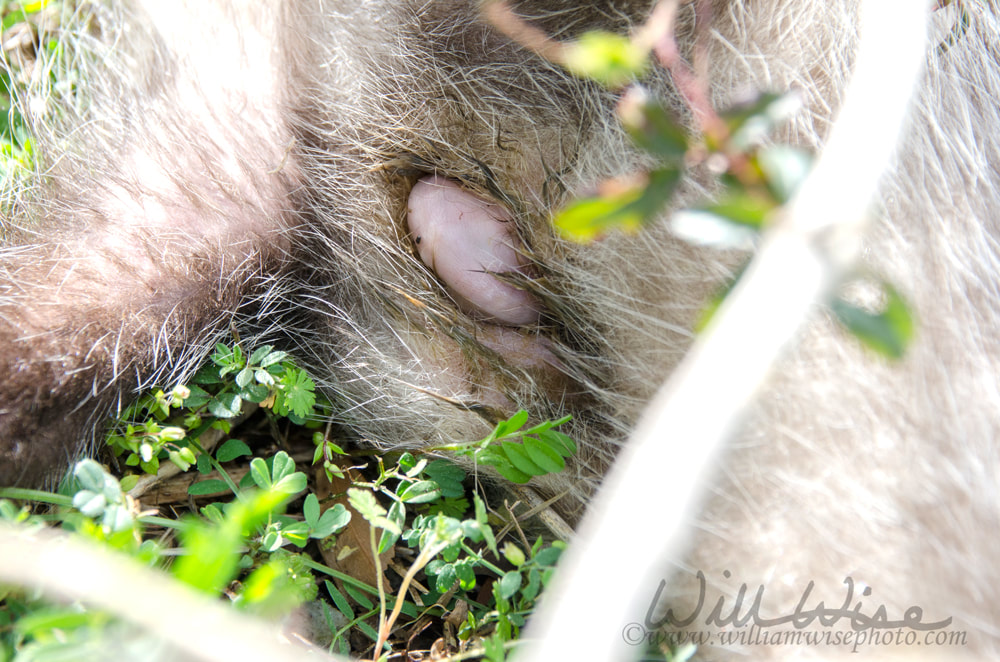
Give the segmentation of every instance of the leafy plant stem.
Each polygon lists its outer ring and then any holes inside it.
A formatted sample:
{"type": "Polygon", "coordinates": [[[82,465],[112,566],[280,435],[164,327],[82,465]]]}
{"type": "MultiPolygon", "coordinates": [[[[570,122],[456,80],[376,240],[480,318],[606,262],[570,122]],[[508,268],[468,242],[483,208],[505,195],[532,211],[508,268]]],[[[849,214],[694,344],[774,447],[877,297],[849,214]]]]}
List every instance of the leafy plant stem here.
{"type": "Polygon", "coordinates": [[[196,441],[197,437],[194,437],[190,442],[191,446],[200,454],[202,454],[206,457],[213,468],[217,471],[221,478],[238,499],[243,500],[239,488],[235,482],[216,459],[209,453],[196,441]]]}
{"type": "Polygon", "coordinates": [[[477,562],[482,564],[486,568],[500,576],[504,576],[505,571],[483,558],[481,553],[470,548],[464,541],[461,545],[462,549],[470,555],[476,557],[477,562]]]}

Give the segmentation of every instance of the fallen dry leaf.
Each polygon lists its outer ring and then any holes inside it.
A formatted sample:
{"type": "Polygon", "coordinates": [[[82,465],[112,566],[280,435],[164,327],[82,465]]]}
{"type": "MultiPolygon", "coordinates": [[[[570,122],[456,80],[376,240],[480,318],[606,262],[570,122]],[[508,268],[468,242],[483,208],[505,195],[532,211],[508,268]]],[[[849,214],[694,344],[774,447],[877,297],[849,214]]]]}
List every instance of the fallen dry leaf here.
{"type": "Polygon", "coordinates": [[[321,554],[326,564],[332,568],[349,575],[374,587],[377,583],[378,574],[383,574],[388,564],[394,557],[394,548],[390,547],[380,557],[377,565],[371,550],[369,524],[361,515],[350,506],[346,494],[347,489],[352,487],[353,481],[364,481],[363,477],[353,469],[344,470],[344,478],[334,477],[332,482],[328,481],[324,469],[320,468],[316,472],[316,496],[320,500],[322,512],[340,502],[351,512],[352,517],[346,528],[337,535],[335,545],[329,548],[324,545],[320,545],[321,554]],[[331,495],[338,495],[333,499],[327,499],[331,495]]]}

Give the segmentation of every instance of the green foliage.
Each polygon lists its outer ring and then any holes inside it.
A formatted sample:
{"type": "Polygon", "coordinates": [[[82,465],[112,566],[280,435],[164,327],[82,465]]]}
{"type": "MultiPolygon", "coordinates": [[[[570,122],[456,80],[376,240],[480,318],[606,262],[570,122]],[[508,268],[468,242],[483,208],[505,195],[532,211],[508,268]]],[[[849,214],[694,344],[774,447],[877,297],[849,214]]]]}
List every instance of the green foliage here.
{"type": "Polygon", "coordinates": [[[14,102],[15,94],[15,84],[8,71],[0,71],[0,174],[4,175],[4,179],[13,174],[23,171],[29,171],[33,163],[33,153],[31,137],[20,109],[14,102]]]}
{"type": "Polygon", "coordinates": [[[410,571],[423,570],[431,582],[429,586],[436,594],[443,595],[456,591],[464,594],[477,588],[479,575],[486,573],[492,576],[494,608],[473,609],[458,636],[465,640],[484,629],[493,628],[504,642],[516,639],[543,586],[547,584],[564,546],[561,542],[546,547],[540,537],[532,547],[528,556],[513,543],[506,543],[502,557],[498,551],[495,535],[489,522],[484,501],[475,495],[475,516],[463,520],[441,514],[416,516],[400,536],[394,534],[403,518],[393,521],[392,512],[377,506],[371,493],[352,489],[351,503],[373,527],[392,533],[409,547],[420,551],[410,571]],[[486,558],[488,552],[497,561],[503,559],[515,566],[513,570],[506,571],[486,558]]]}
{"type": "MultiPolygon", "coordinates": [[[[475,605],[468,593],[476,590],[485,573],[497,587],[502,585],[503,604],[475,606],[460,636],[464,642],[493,630],[488,640],[504,651],[504,644],[515,639],[561,551],[560,546],[543,548],[540,538],[527,559],[508,543],[502,556],[484,502],[477,494],[472,495],[473,513],[468,514],[469,506],[464,486],[465,472],[455,464],[442,459],[421,458],[404,451],[392,466],[377,457],[378,475],[370,481],[357,480],[347,491],[348,503],[369,523],[371,555],[377,557],[399,542],[417,552],[395,600],[378,589],[379,605],[369,602],[367,615],[380,614],[380,625],[372,638],[379,650],[399,616],[417,608],[404,599],[406,590],[416,573],[424,572],[431,594],[424,597],[424,604],[450,596],[449,602],[460,599],[475,605]],[[497,563],[511,563],[512,558],[519,561],[514,570],[506,570],[497,563]]],[[[508,456],[510,444],[518,446],[535,475],[563,469],[565,458],[577,450],[575,444],[565,434],[553,429],[569,418],[527,426],[528,414],[520,411],[508,421],[502,421],[486,439],[463,445],[430,449],[499,463],[508,456]]],[[[337,588],[328,584],[328,592],[341,616],[360,627],[363,616],[351,607],[351,601],[337,588]]],[[[346,650],[339,629],[334,649],[346,650]]]]}
{"type": "Polygon", "coordinates": [[[561,211],[554,221],[563,236],[578,242],[592,241],[612,230],[636,232],[656,214],[660,211],[670,198],[680,180],[680,170],[670,166],[665,166],[648,173],[648,177],[636,182],[625,182],[606,195],[578,200],[561,211]]]}
{"type": "Polygon", "coordinates": [[[865,346],[879,354],[894,359],[901,359],[914,333],[914,324],[906,303],[900,294],[887,282],[881,281],[880,286],[884,296],[884,305],[880,311],[872,312],[838,297],[834,297],[831,302],[831,308],[837,319],[859,339],[865,346]]]}
{"type": "MultiPolygon", "coordinates": [[[[108,438],[127,465],[153,470],[161,459],[173,460],[179,468],[218,475],[194,482],[187,490],[192,497],[230,493],[233,501],[202,506],[201,517],[190,516],[169,525],[176,530],[182,550],[169,570],[179,580],[205,593],[231,592],[238,606],[274,616],[300,601],[316,597],[315,570],[338,576],[334,570],[285,549],[305,549],[310,541],[327,541],[348,526],[352,516],[342,502],[323,510],[316,494],[305,494],[299,518],[283,512],[286,504],[309,488],[306,476],[285,451],[259,458],[245,441],[229,438],[210,453],[200,443],[203,433],[215,429],[229,436],[232,418],[250,402],[272,405],[287,385],[312,385],[285,354],[264,346],[247,356],[240,347],[218,345],[207,366],[196,374],[191,385],[179,385],[168,393],[157,389],[128,410],[129,422],[120,424],[108,438]],[[245,462],[249,469],[242,480],[232,477],[223,463],[245,462]]],[[[427,600],[463,600],[475,606],[461,632],[465,642],[478,641],[497,660],[516,637],[558,555],[558,547],[541,548],[541,539],[527,555],[508,541],[502,555],[483,499],[466,491],[464,470],[446,459],[422,457],[404,451],[390,463],[376,457],[377,476],[357,480],[346,494],[349,504],[368,522],[373,557],[400,543],[418,551],[397,598],[385,594],[380,576],[377,590],[354,581],[339,589],[327,581],[327,593],[348,626],[334,625],[334,650],[349,652],[346,635],[352,626],[376,642],[385,642],[398,617],[416,618],[421,610],[406,597],[405,585],[422,572],[433,593],[427,600]],[[484,576],[490,578],[496,604],[478,605],[467,594],[480,586],[484,576]],[[377,613],[381,620],[377,631],[365,621],[377,613]]],[[[76,530],[162,565],[157,549],[141,542],[143,523],[117,480],[89,459],[76,467],[72,498],[31,494],[75,509],[60,516],[76,530]]],[[[555,429],[569,418],[529,426],[526,411],[500,422],[486,439],[450,448],[430,449],[475,459],[519,480],[561,470],[576,447],[570,437],[555,429]]],[[[333,459],[350,457],[322,434],[314,433],[314,461],[329,473],[340,472],[333,459]]],[[[55,623],[78,623],[81,638],[101,619],[60,613],[55,623]]],[[[24,521],[31,514],[7,501],[0,501],[0,516],[24,521]]],[[[36,637],[12,643],[11,650],[41,645],[36,637]]],[[[295,397],[287,398],[286,418],[293,419],[295,397]]],[[[273,405],[267,416],[282,418],[273,405]]]]}
{"type": "MultiPolygon", "coordinates": [[[[550,575],[563,546],[545,546],[540,538],[528,551],[507,540],[502,551],[484,500],[467,491],[465,470],[446,459],[401,452],[390,462],[375,456],[372,478],[357,478],[345,497],[368,524],[373,557],[401,544],[417,552],[396,598],[385,593],[381,576],[375,589],[289,549],[308,551],[309,542],[328,544],[351,522],[351,513],[342,502],[323,509],[318,495],[306,492],[299,517],[284,509],[308,489],[308,479],[285,450],[260,458],[244,440],[228,438],[211,453],[200,446],[201,434],[214,429],[229,435],[235,404],[275,402],[283,384],[312,384],[284,353],[265,346],[246,356],[239,346],[219,346],[191,384],[177,386],[168,393],[157,389],[128,409],[129,423],[121,423],[109,440],[128,465],[150,470],[175,453],[184,460],[178,468],[219,476],[190,484],[189,496],[230,495],[230,502],[205,504],[199,513],[174,521],[141,515],[118,481],[94,460],[81,461],[74,470],[67,496],[27,490],[0,490],[0,495],[46,501],[59,509],[53,517],[72,530],[119,549],[148,564],[169,568],[157,544],[141,540],[149,522],[175,529],[179,547],[169,571],[175,578],[206,594],[230,593],[238,607],[277,617],[299,602],[317,598],[316,571],[342,580],[341,588],[328,581],[323,584],[334,607],[324,606],[334,640],[330,649],[350,653],[347,634],[353,630],[384,643],[399,617],[414,619],[428,611],[408,598],[406,586],[422,572],[431,592],[422,600],[440,615],[460,601],[472,606],[458,636],[465,646],[481,646],[488,659],[504,659],[550,575]],[[243,462],[249,471],[238,481],[223,463],[243,462]],[[472,596],[487,581],[488,604],[479,604],[472,596]],[[367,622],[375,615],[381,616],[378,631],[367,622]],[[347,623],[334,623],[334,611],[347,623]]],[[[529,425],[526,411],[500,422],[486,439],[453,447],[427,450],[461,456],[498,467],[501,474],[520,479],[561,470],[577,446],[558,429],[568,418],[529,425]]],[[[116,621],[105,615],[74,609],[55,609],[14,592],[0,606],[0,617],[18,625],[0,637],[9,658],[64,648],[67,641],[100,649],[100,638],[112,634],[116,621]]],[[[321,433],[310,433],[315,445],[314,464],[339,471],[333,460],[351,456],[321,433]]],[[[20,522],[41,521],[29,509],[0,498],[0,518],[20,522]]],[[[278,420],[282,416],[272,408],[266,414],[278,420]]],[[[121,481],[135,484],[134,475],[121,481]]]]}
{"type": "Polygon", "coordinates": [[[337,504],[320,514],[318,498],[313,493],[306,497],[303,509],[304,519],[310,530],[310,537],[321,539],[327,538],[344,527],[349,523],[351,516],[350,512],[341,504],[337,504]]]}
{"type": "MultiPolygon", "coordinates": [[[[130,406],[109,433],[106,442],[117,455],[124,455],[126,466],[137,466],[147,473],[157,473],[161,460],[168,460],[185,472],[196,462],[196,455],[202,452],[200,438],[208,430],[230,431],[229,420],[242,414],[245,403],[258,404],[277,418],[287,418],[294,423],[301,424],[316,416],[316,397],[312,380],[289,360],[287,354],[267,346],[257,348],[247,359],[239,345],[228,346],[219,343],[206,366],[193,377],[191,386],[176,386],[169,394],[157,390],[130,406]]],[[[243,441],[229,439],[219,448],[213,460],[209,455],[199,469],[206,473],[209,468],[251,453],[243,441]]],[[[192,484],[192,495],[214,494],[227,488],[216,480],[192,484]]],[[[255,481],[260,486],[265,486],[258,466],[255,481]]],[[[127,484],[130,488],[137,479],[130,479],[127,484]]]]}
{"type": "MultiPolygon", "coordinates": [[[[532,546],[529,556],[515,569],[503,573],[499,579],[493,583],[492,593],[496,609],[486,614],[488,621],[495,624],[495,635],[502,641],[510,641],[516,639],[536,601],[554,573],[554,566],[559,559],[565,546],[558,542],[546,547],[539,538],[532,546]]],[[[469,628],[482,627],[483,623],[470,620],[469,628]]],[[[518,559],[525,557],[523,551],[519,550],[518,559]]]]}
{"type": "Polygon", "coordinates": [[[317,432],[313,434],[313,441],[316,445],[316,449],[313,457],[313,464],[319,464],[322,459],[322,467],[326,475],[327,479],[332,481],[334,477],[344,479],[344,475],[338,464],[334,460],[334,456],[347,456],[347,453],[338,445],[328,438],[321,432],[317,432]]]}
{"type": "Polygon", "coordinates": [[[126,466],[138,466],[147,473],[154,473],[158,471],[161,457],[168,459],[184,471],[196,461],[194,451],[187,445],[180,443],[188,437],[188,425],[199,426],[201,421],[190,418],[184,420],[182,425],[164,425],[172,410],[180,408],[191,395],[190,389],[180,385],[168,395],[159,390],[131,407],[125,413],[123,420],[143,411],[155,419],[136,423],[125,423],[123,428],[119,426],[108,435],[106,442],[119,454],[124,454],[126,466]]]}
{"type": "Polygon", "coordinates": [[[114,533],[127,530],[131,531],[135,524],[131,511],[125,500],[125,496],[118,481],[93,460],[86,459],[78,462],[74,469],[73,474],[81,487],[73,497],[72,505],[84,515],[94,519],[100,518],[102,527],[106,533],[114,533]]]}
{"type": "MultiPolygon", "coordinates": [[[[228,503],[209,504],[201,509],[202,517],[191,516],[175,521],[137,516],[134,502],[127,497],[121,484],[93,459],[77,463],[68,486],[71,498],[28,490],[0,490],[0,494],[49,502],[61,510],[44,518],[61,520],[66,527],[128,553],[148,563],[166,566],[156,547],[141,541],[146,521],[175,528],[182,550],[168,570],[179,580],[207,594],[230,593],[238,606],[265,615],[280,615],[303,600],[314,599],[318,589],[305,558],[284,550],[289,545],[302,549],[311,540],[327,540],[350,522],[350,512],[340,503],[321,513],[317,497],[311,493],[304,501],[301,519],[282,513],[287,503],[308,488],[306,476],[286,452],[250,459],[247,475],[238,483],[221,464],[252,456],[252,449],[242,440],[228,439],[211,454],[200,446],[201,435],[210,430],[230,432],[230,420],[249,402],[259,402],[272,417],[301,420],[314,414],[315,400],[311,380],[282,353],[263,346],[246,358],[239,346],[218,345],[208,365],[198,372],[190,386],[180,385],[169,391],[156,390],[125,411],[129,420],[118,424],[108,439],[112,449],[125,457],[125,465],[155,472],[161,459],[168,459],[185,471],[195,466],[202,474],[216,469],[220,478],[195,482],[188,489],[191,496],[228,492],[234,499],[228,503]]],[[[34,615],[12,631],[17,636],[3,640],[8,658],[51,650],[47,632],[76,623],[76,646],[98,646],[100,633],[111,620],[99,614],[52,609],[39,602],[26,602],[17,593],[0,604],[0,619],[7,613],[12,622],[23,622],[9,610],[23,607],[24,615],[34,615]]],[[[0,500],[0,516],[10,521],[27,523],[44,521],[6,500],[0,500]]],[[[138,476],[127,476],[122,482],[134,485],[138,476]]]]}
{"type": "Polygon", "coordinates": [[[272,346],[264,346],[257,349],[246,360],[238,344],[231,347],[219,344],[210,359],[214,367],[208,366],[198,373],[193,381],[203,386],[220,384],[228,374],[235,374],[235,390],[226,386],[213,394],[200,390],[199,394],[208,398],[206,403],[210,412],[219,418],[230,418],[239,415],[244,400],[272,409],[275,415],[288,418],[296,424],[302,424],[315,413],[316,398],[313,383],[306,373],[287,360],[287,353],[273,350],[272,346]]]}
{"type": "Polygon", "coordinates": [[[596,80],[607,87],[615,89],[643,75],[649,66],[648,50],[641,47],[625,36],[605,31],[592,31],[584,34],[576,41],[566,46],[564,57],[564,63],[569,70],[579,76],[596,80]]]}
{"type": "MultiPolygon", "coordinates": [[[[676,235],[692,243],[726,249],[751,249],[807,176],[812,158],[801,150],[783,145],[767,145],[766,139],[798,105],[795,95],[761,94],[753,102],[716,113],[711,108],[692,108],[701,117],[703,134],[697,139],[688,135],[664,104],[650,96],[635,80],[641,77],[647,63],[647,53],[627,38],[603,33],[588,33],[565,47],[566,65],[573,72],[614,88],[633,82],[618,105],[621,122],[637,146],[657,162],[651,169],[603,183],[600,195],[572,202],[552,219],[560,234],[574,241],[588,242],[614,231],[636,232],[663,213],[690,163],[708,164],[724,187],[712,202],[672,213],[671,228],[676,235]]],[[[885,308],[874,313],[834,296],[827,301],[837,320],[864,345],[888,358],[901,358],[913,334],[913,322],[907,304],[891,284],[883,283],[885,308]]],[[[506,453],[491,455],[484,463],[493,463],[504,476],[519,483],[554,468],[538,451],[529,456],[527,447],[505,446],[506,453]]],[[[704,329],[736,280],[710,301],[697,327],[704,329]]]]}
{"type": "Polygon", "coordinates": [[[569,416],[553,421],[546,421],[525,429],[529,416],[526,411],[521,410],[505,421],[501,421],[487,437],[478,442],[441,448],[457,455],[469,457],[481,464],[494,467],[504,478],[516,483],[527,483],[532,477],[561,472],[565,465],[565,460],[577,451],[576,445],[568,435],[554,429],[570,420],[569,416]]]}
{"type": "Polygon", "coordinates": [[[233,580],[239,570],[240,550],[246,536],[266,523],[287,500],[289,494],[273,489],[256,492],[230,504],[225,510],[225,516],[216,522],[192,519],[181,530],[181,539],[189,553],[178,558],[173,567],[173,574],[181,581],[199,590],[211,593],[219,593],[233,580]]]}
{"type": "MultiPolygon", "coordinates": [[[[145,524],[153,518],[160,525],[166,521],[159,518],[136,517],[117,480],[91,459],[77,463],[73,473],[77,488],[69,503],[54,497],[49,501],[62,504],[57,512],[43,516],[30,514],[28,508],[15,509],[9,500],[0,500],[0,517],[28,525],[40,525],[52,519],[63,522],[63,526],[126,553],[140,563],[157,565],[169,571],[176,579],[212,596],[227,590],[234,594],[237,605],[261,615],[277,615],[316,595],[315,583],[300,556],[284,553],[262,560],[247,557],[242,551],[260,537],[266,523],[282,511],[290,494],[274,489],[249,492],[220,511],[214,519],[187,518],[170,523],[180,537],[183,551],[170,566],[156,543],[141,541],[145,524]],[[234,578],[252,568],[241,585],[233,585],[234,578]]],[[[0,624],[0,648],[4,659],[23,660],[54,659],[96,659],[120,626],[108,615],[95,611],[85,611],[79,606],[53,607],[21,590],[9,590],[0,595],[0,624]]]]}

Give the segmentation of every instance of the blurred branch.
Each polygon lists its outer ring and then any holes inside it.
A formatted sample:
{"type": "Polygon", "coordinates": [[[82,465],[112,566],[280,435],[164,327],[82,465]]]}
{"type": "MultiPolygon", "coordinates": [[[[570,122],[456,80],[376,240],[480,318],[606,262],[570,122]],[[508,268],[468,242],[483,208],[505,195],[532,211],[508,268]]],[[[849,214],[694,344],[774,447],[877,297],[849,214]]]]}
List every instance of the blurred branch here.
{"type": "Polygon", "coordinates": [[[276,627],[240,613],[222,603],[206,598],[183,585],[124,556],[117,555],[77,537],[51,529],[32,529],[0,522],[0,583],[39,590],[46,598],[80,603],[103,610],[157,637],[185,655],[184,659],[193,662],[301,662],[305,660],[336,662],[344,660],[291,641],[283,641],[276,627]]]}

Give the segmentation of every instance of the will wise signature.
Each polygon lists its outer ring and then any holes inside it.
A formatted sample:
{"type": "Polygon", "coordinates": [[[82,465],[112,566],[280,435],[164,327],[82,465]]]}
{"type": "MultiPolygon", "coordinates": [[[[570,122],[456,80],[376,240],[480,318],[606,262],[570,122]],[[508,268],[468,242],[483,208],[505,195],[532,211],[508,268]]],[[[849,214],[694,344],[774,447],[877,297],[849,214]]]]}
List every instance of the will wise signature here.
{"type": "MultiPolygon", "coordinates": [[[[923,608],[916,606],[910,606],[899,620],[890,620],[884,605],[880,605],[871,612],[867,614],[860,599],[851,609],[856,587],[853,578],[849,576],[843,581],[848,590],[840,607],[827,607],[823,600],[810,609],[805,609],[815,584],[810,580],[792,613],[772,618],[762,618],[760,611],[765,589],[762,584],[757,587],[751,603],[744,608],[748,590],[747,583],[741,584],[732,604],[727,610],[725,595],[720,597],[703,621],[705,625],[723,627],[730,626],[741,627],[751,624],[762,628],[789,624],[798,629],[807,628],[815,622],[830,628],[846,618],[854,630],[907,628],[920,631],[926,631],[944,628],[952,623],[952,617],[929,623],[923,623],[923,608]]],[[[696,576],[699,583],[699,595],[697,604],[689,615],[680,617],[669,607],[661,618],[653,618],[666,584],[662,579],[645,617],[645,626],[651,631],[665,626],[687,627],[697,620],[705,606],[707,577],[699,570],[696,576]]],[[[871,596],[872,589],[866,586],[860,594],[864,597],[871,596]]],[[[730,575],[728,570],[723,573],[728,579],[730,575]]]]}

